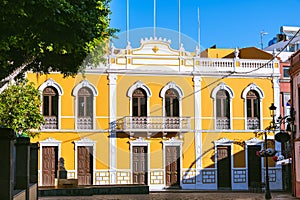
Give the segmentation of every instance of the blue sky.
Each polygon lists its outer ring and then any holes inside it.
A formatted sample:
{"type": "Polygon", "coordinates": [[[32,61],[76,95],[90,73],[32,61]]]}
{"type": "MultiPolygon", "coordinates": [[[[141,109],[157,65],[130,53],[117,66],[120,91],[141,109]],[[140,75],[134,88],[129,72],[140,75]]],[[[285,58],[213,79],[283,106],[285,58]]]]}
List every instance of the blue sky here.
{"type": "MultiPolygon", "coordinates": [[[[264,31],[269,33],[263,36],[264,47],[267,46],[268,42],[279,33],[281,26],[300,26],[300,0],[288,0],[284,1],[274,0],[198,0],[180,0],[180,27],[182,35],[181,40],[186,49],[193,50],[198,41],[198,7],[200,10],[200,38],[201,50],[216,45],[220,48],[233,48],[238,47],[240,48],[254,46],[260,48],[260,32],[264,31]]],[[[137,47],[141,37],[149,37],[154,35],[153,26],[154,22],[153,5],[154,0],[129,0],[129,26],[130,30],[129,39],[133,47],[137,47]]],[[[156,35],[172,40],[173,48],[178,48],[178,0],[156,0],[156,35]]],[[[120,48],[124,48],[126,43],[126,0],[112,0],[110,4],[112,13],[111,18],[111,27],[120,29],[119,36],[119,40],[114,40],[114,45],[120,48]]]]}

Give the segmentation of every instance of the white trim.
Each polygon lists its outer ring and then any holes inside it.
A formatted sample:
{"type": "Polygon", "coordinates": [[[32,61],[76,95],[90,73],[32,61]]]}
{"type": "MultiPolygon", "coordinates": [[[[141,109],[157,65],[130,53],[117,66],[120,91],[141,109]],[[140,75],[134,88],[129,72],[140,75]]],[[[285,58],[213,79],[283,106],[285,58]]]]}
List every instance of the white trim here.
{"type": "Polygon", "coordinates": [[[245,115],[244,118],[244,122],[245,130],[247,130],[247,93],[251,90],[253,90],[257,92],[259,96],[260,106],[259,104],[260,112],[260,128],[258,129],[262,130],[263,125],[263,121],[262,117],[263,115],[262,110],[263,112],[262,105],[262,99],[264,98],[264,94],[261,88],[256,85],[255,83],[251,83],[244,89],[242,93],[242,97],[244,100],[244,111],[245,115]]]}
{"type": "Polygon", "coordinates": [[[136,82],[128,89],[127,93],[127,97],[129,97],[130,101],[130,116],[132,116],[132,96],[134,91],[139,88],[143,89],[146,93],[147,97],[147,116],[151,116],[149,115],[150,113],[150,98],[152,95],[152,93],[149,87],[140,80],[136,82]]]}
{"type": "Polygon", "coordinates": [[[91,130],[95,130],[96,128],[96,122],[95,118],[96,114],[96,96],[98,96],[98,92],[95,86],[92,84],[87,80],[84,80],[80,82],[80,83],[75,86],[72,92],[72,96],[76,97],[75,98],[74,102],[75,116],[75,122],[74,120],[75,126],[75,130],[77,130],[77,125],[78,107],[77,105],[78,101],[78,91],[82,88],[86,87],[90,89],[92,91],[93,95],[93,129],[91,130]]]}
{"type": "Polygon", "coordinates": [[[43,177],[42,171],[43,167],[42,163],[43,165],[43,147],[50,146],[58,147],[58,158],[57,158],[58,160],[61,156],[61,141],[59,141],[53,138],[50,137],[44,140],[40,141],[39,140],[40,153],[39,158],[40,156],[40,161],[39,166],[40,170],[39,171],[39,177],[40,177],[39,181],[40,181],[39,185],[42,186],[43,180],[42,181],[43,177]]]}
{"type": "Polygon", "coordinates": [[[92,155],[93,159],[93,175],[92,186],[95,182],[95,178],[96,162],[96,142],[86,137],[82,138],[80,140],[74,141],[75,147],[75,156],[74,160],[75,168],[75,177],[77,180],[78,176],[78,152],[77,147],[82,146],[86,146],[91,147],[93,148],[92,152],[93,156],[92,155]]]}
{"type": "MultiPolygon", "coordinates": [[[[182,180],[182,162],[182,144],[184,142],[173,137],[169,139],[165,141],[163,141],[163,162],[164,180],[166,180],[166,151],[166,147],[172,146],[176,146],[179,147],[180,151],[179,153],[180,161],[180,177],[179,179],[180,183],[179,183],[181,187],[183,185],[182,180]]],[[[166,188],[166,181],[164,181],[164,185],[166,188]]]]}
{"type": "Polygon", "coordinates": [[[147,185],[150,185],[150,180],[151,176],[150,169],[150,141],[140,137],[135,140],[129,141],[130,145],[130,163],[131,181],[132,185],[133,183],[133,177],[132,179],[133,173],[133,153],[132,151],[134,146],[146,146],[147,148],[147,180],[147,185]]]}
{"type": "Polygon", "coordinates": [[[117,79],[117,75],[115,74],[109,74],[107,78],[108,78],[109,82],[109,110],[110,132],[109,143],[110,141],[109,147],[110,151],[109,155],[110,184],[116,184],[117,182],[117,175],[116,171],[117,165],[117,148],[116,131],[114,127],[116,122],[117,114],[117,84],[116,86],[117,79]]]}
{"type": "MultiPolygon", "coordinates": [[[[211,94],[211,98],[213,98],[214,102],[214,119],[218,119],[217,118],[217,108],[216,104],[217,92],[220,90],[224,90],[228,92],[229,97],[230,115],[230,125],[229,129],[231,130],[233,128],[232,115],[232,100],[234,97],[234,93],[232,89],[227,85],[224,83],[222,82],[212,90],[211,94]]],[[[214,120],[214,129],[217,129],[217,124],[216,120],[214,120]]]]}
{"type": "Polygon", "coordinates": [[[196,179],[196,189],[200,188],[201,180],[202,159],[202,130],[201,132],[202,127],[202,123],[201,116],[202,105],[201,100],[202,102],[201,95],[202,97],[201,86],[202,78],[199,76],[195,76],[193,77],[194,87],[194,105],[195,129],[194,135],[195,139],[195,148],[196,168],[196,175],[195,173],[196,179]]]}
{"type": "MultiPolygon", "coordinates": [[[[40,91],[41,95],[41,99],[42,103],[44,103],[43,100],[43,95],[42,95],[45,88],[49,87],[53,87],[57,90],[58,94],[58,125],[58,129],[61,129],[61,101],[61,97],[63,94],[64,93],[62,87],[55,81],[51,78],[50,78],[47,80],[39,86],[38,90],[40,91]]],[[[42,105],[40,108],[41,114],[42,112],[42,105]]]]}

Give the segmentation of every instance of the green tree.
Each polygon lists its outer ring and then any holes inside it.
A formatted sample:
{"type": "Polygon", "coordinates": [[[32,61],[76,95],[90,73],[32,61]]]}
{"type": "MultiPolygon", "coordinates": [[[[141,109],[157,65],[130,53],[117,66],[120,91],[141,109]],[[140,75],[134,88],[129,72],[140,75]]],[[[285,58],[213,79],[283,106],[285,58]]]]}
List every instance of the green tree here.
{"type": "Polygon", "coordinates": [[[29,83],[23,80],[15,84],[8,86],[0,95],[0,125],[5,127],[12,128],[15,132],[19,134],[26,135],[32,138],[38,136],[39,132],[35,131],[44,123],[44,118],[40,111],[41,103],[41,95],[38,89],[35,88],[34,83],[29,83]]]}
{"type": "Polygon", "coordinates": [[[90,0],[86,1],[80,0],[33,0],[19,1],[1,0],[0,6],[0,81],[16,70],[23,72],[29,70],[36,72],[46,73],[50,71],[58,71],[66,75],[75,75],[81,68],[82,61],[92,52],[102,44],[108,40],[117,30],[109,27],[110,20],[109,15],[111,13],[109,5],[110,0],[90,0]]]}

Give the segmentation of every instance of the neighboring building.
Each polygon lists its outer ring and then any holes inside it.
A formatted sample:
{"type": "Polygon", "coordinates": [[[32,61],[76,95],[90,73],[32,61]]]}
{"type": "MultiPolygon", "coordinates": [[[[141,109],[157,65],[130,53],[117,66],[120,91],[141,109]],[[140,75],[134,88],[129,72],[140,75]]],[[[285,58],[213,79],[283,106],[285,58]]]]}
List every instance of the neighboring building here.
{"type": "Polygon", "coordinates": [[[300,123],[300,100],[299,102],[300,96],[300,78],[299,74],[300,70],[300,50],[299,50],[291,56],[290,61],[291,65],[291,69],[289,71],[291,78],[291,80],[292,108],[294,110],[293,115],[294,113],[293,120],[294,118],[293,125],[294,125],[292,129],[293,131],[292,137],[293,147],[292,152],[293,150],[293,166],[292,170],[293,186],[292,190],[293,194],[294,195],[299,198],[300,196],[300,129],[299,131],[300,123]]]}
{"type": "MultiPolygon", "coordinates": [[[[55,186],[56,172],[59,158],[64,157],[68,178],[77,178],[80,185],[137,184],[146,184],[152,189],[174,188],[210,190],[226,189],[243,190],[255,187],[264,181],[265,167],[263,158],[258,157],[256,153],[263,148],[264,139],[261,131],[270,125],[271,119],[268,108],[272,102],[279,108],[280,90],[279,82],[280,76],[279,60],[272,60],[273,55],[256,48],[235,49],[210,53],[206,53],[207,57],[197,57],[198,53],[186,52],[182,46],[179,50],[170,49],[170,42],[164,39],[142,39],[140,48],[133,48],[129,45],[124,49],[111,48],[107,64],[94,68],[86,69],[85,73],[72,77],[63,78],[63,75],[54,72],[49,74],[41,75],[29,72],[26,77],[35,83],[43,95],[43,105],[41,109],[46,119],[40,137],[33,140],[40,143],[39,158],[39,186],[55,186]]],[[[269,158],[270,189],[282,190],[282,168],[269,158]]],[[[281,145],[274,141],[274,135],[271,131],[268,136],[269,142],[280,152],[281,145]]]]}

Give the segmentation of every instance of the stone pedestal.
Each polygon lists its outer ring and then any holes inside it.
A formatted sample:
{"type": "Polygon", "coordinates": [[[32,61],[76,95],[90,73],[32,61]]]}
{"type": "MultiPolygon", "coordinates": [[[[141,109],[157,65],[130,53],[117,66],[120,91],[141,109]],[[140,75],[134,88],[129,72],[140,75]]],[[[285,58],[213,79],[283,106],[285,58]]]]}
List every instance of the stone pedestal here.
{"type": "Polygon", "coordinates": [[[13,130],[8,128],[0,128],[0,164],[1,168],[0,173],[0,199],[12,200],[13,198],[14,176],[14,160],[13,155],[14,157],[14,148],[15,138],[16,140],[15,134],[13,130]]]}

